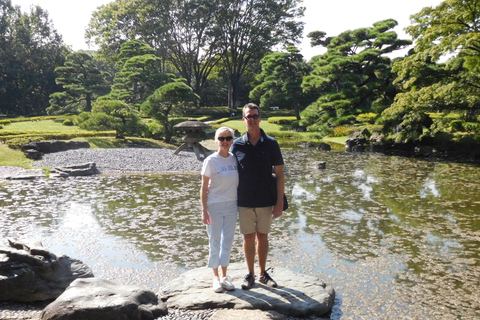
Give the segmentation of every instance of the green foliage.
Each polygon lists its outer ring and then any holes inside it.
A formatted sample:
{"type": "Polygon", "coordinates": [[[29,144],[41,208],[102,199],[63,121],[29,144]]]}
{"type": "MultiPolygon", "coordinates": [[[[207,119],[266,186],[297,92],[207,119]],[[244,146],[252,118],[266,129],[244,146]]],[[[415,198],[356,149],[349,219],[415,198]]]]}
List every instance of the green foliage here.
{"type": "Polygon", "coordinates": [[[397,25],[396,21],[390,19],[374,23],[372,27],[346,31],[337,36],[320,41],[319,36],[325,37],[325,33],[315,36],[315,42],[327,47],[326,53],[311,60],[315,68],[311,74],[305,78],[302,85],[305,91],[316,94],[319,98],[301,113],[305,125],[311,130],[318,130],[327,133],[329,124],[352,123],[350,116],[355,116],[373,111],[379,113],[390,105],[397,92],[392,84],[391,61],[387,54],[402,48],[411,42],[404,40],[400,40],[392,29],[397,25]],[[331,120],[336,118],[344,118],[337,121],[331,120]]]}
{"type": "Polygon", "coordinates": [[[99,95],[106,93],[108,86],[106,80],[107,74],[98,68],[98,64],[90,54],[82,52],[75,52],[67,56],[64,66],[57,67],[55,71],[58,75],[56,79],[57,84],[62,85],[65,91],[53,93],[50,97],[50,107],[46,109],[48,114],[78,113],[82,111],[91,111],[93,103],[99,95]]]}
{"type": "Polygon", "coordinates": [[[100,100],[95,103],[92,111],[90,114],[85,112],[79,115],[77,122],[80,127],[89,130],[116,130],[116,138],[122,138],[126,135],[139,135],[144,131],[143,124],[135,110],[126,103],[119,100],[100,100]]]}
{"type": "Polygon", "coordinates": [[[61,89],[55,82],[54,70],[56,66],[63,64],[66,47],[57,31],[55,30],[47,12],[38,6],[29,6],[29,12],[22,12],[20,6],[12,5],[11,0],[0,1],[0,112],[9,116],[45,114],[45,110],[49,104],[49,95],[61,89]]]}
{"type": "Polygon", "coordinates": [[[148,45],[137,40],[132,40],[122,44],[118,59],[117,65],[120,71],[115,74],[114,83],[112,86],[112,91],[107,95],[98,99],[115,100],[122,100],[139,108],[144,101],[158,88],[167,83],[173,81],[175,75],[162,72],[162,63],[161,59],[155,56],[155,50],[148,45]]]}
{"type": "Polygon", "coordinates": [[[364,113],[357,115],[355,119],[357,122],[364,123],[374,123],[377,118],[378,118],[378,114],[374,113],[364,113]]]}
{"type": "Polygon", "coordinates": [[[233,107],[240,92],[241,79],[249,69],[257,63],[269,49],[283,43],[294,43],[302,33],[303,23],[298,20],[303,14],[300,0],[255,0],[251,1],[241,0],[214,1],[208,0],[184,1],[141,0],[137,1],[115,1],[100,7],[93,15],[85,36],[100,46],[100,54],[107,60],[114,61],[116,57],[113,53],[119,52],[121,43],[134,39],[138,39],[151,45],[163,61],[170,61],[178,73],[199,96],[203,93],[211,73],[220,62],[225,66],[226,76],[230,89],[230,99],[228,105],[233,107]],[[251,23],[257,21],[262,23],[251,23]]]}
{"type": "Polygon", "coordinates": [[[465,130],[465,131],[475,133],[480,133],[480,123],[478,122],[465,122],[464,121],[463,126],[465,130]]]}
{"type": "Polygon", "coordinates": [[[282,125],[291,125],[292,123],[293,122],[297,120],[297,118],[295,117],[269,117],[267,121],[270,123],[282,125]]]}
{"type": "Polygon", "coordinates": [[[453,132],[465,131],[464,127],[463,126],[463,121],[459,120],[454,120],[450,122],[450,127],[451,127],[453,132]]]}
{"type": "Polygon", "coordinates": [[[220,118],[229,117],[230,117],[232,113],[240,114],[241,116],[241,111],[240,111],[236,109],[232,109],[227,107],[203,107],[205,108],[201,108],[193,110],[188,110],[188,115],[194,116],[203,115],[207,116],[211,116],[216,119],[220,118]]]}
{"type": "Polygon", "coordinates": [[[165,140],[168,144],[173,134],[173,126],[169,120],[169,117],[177,115],[182,115],[186,113],[186,110],[194,105],[198,102],[199,98],[188,85],[182,82],[173,82],[164,85],[156,90],[150,97],[149,95],[147,102],[142,105],[142,112],[152,117],[157,120],[162,122],[165,132],[165,140]]]}
{"type": "Polygon", "coordinates": [[[148,138],[159,139],[163,138],[165,134],[163,125],[157,120],[151,120],[146,123],[146,129],[148,129],[144,131],[144,137],[148,138]]]}
{"type": "Polygon", "coordinates": [[[73,126],[74,124],[72,120],[70,119],[66,119],[65,121],[64,119],[63,125],[66,126],[73,126]]]}
{"type": "Polygon", "coordinates": [[[101,131],[93,132],[83,131],[77,130],[79,131],[59,132],[27,132],[19,133],[12,135],[0,135],[0,141],[3,143],[8,145],[13,148],[17,148],[24,144],[34,141],[55,140],[70,140],[74,138],[81,137],[106,136],[114,136],[116,132],[112,131],[101,131]]]}
{"type": "Polygon", "coordinates": [[[305,106],[311,102],[303,91],[301,85],[304,77],[310,73],[311,69],[310,65],[305,62],[302,56],[297,48],[291,46],[287,48],[287,52],[277,52],[264,56],[261,61],[262,67],[262,72],[257,76],[257,80],[260,84],[255,87],[250,93],[250,98],[260,101],[260,105],[264,107],[277,105],[286,106],[292,106],[298,119],[300,119],[300,104],[305,106]]]}
{"type": "MultiPolygon", "coordinates": [[[[468,1],[454,0],[441,2],[437,7],[426,7],[411,17],[412,24],[406,31],[412,36],[415,43],[415,48],[408,57],[396,63],[393,70],[399,74],[395,82],[401,85],[406,92],[398,95],[388,114],[404,114],[410,119],[418,119],[415,123],[420,123],[418,116],[425,112],[460,113],[463,121],[474,122],[480,111],[480,88],[478,84],[480,80],[480,63],[479,54],[480,40],[477,29],[480,10],[480,3],[468,1]]],[[[463,123],[446,121],[444,118],[434,122],[429,135],[439,134],[440,130],[463,130],[463,123]]],[[[392,123],[391,127],[397,126],[405,121],[398,116],[392,123]]],[[[407,134],[413,137],[417,136],[420,129],[417,125],[410,128],[418,133],[407,134]]]]}
{"type": "Polygon", "coordinates": [[[342,137],[351,135],[352,133],[356,131],[356,128],[351,126],[336,126],[338,127],[334,127],[332,132],[328,135],[330,136],[333,137],[342,137]]]}

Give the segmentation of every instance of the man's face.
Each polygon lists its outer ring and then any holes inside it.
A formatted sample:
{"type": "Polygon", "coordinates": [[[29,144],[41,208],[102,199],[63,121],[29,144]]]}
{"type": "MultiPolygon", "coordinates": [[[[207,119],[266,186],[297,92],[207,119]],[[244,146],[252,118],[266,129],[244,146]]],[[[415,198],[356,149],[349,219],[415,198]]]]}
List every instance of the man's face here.
{"type": "Polygon", "coordinates": [[[243,119],[243,120],[247,127],[247,129],[260,127],[259,126],[259,124],[261,120],[259,113],[257,109],[246,109],[243,119]]]}

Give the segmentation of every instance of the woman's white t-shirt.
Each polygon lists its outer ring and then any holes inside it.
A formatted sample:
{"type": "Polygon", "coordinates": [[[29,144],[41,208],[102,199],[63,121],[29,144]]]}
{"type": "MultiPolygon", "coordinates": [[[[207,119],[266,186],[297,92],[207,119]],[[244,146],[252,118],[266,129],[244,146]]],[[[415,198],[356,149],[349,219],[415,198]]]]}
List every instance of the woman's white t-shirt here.
{"type": "Polygon", "coordinates": [[[216,152],[208,156],[204,161],[201,174],[210,178],[208,187],[207,204],[229,201],[237,201],[237,195],[238,179],[237,161],[234,155],[230,151],[228,157],[224,157],[216,152]]]}

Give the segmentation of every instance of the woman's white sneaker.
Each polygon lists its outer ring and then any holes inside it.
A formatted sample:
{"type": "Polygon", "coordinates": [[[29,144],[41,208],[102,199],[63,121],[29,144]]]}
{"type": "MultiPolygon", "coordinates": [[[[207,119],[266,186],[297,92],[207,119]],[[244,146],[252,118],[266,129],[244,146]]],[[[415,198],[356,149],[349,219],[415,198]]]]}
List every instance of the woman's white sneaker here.
{"type": "Polygon", "coordinates": [[[214,277],[213,282],[213,288],[214,292],[219,293],[223,291],[223,288],[221,282],[220,284],[220,280],[219,277],[214,277]]]}
{"type": "Polygon", "coordinates": [[[227,276],[228,277],[223,277],[220,283],[223,288],[229,291],[233,291],[235,288],[234,284],[232,283],[230,278],[227,276]]]}

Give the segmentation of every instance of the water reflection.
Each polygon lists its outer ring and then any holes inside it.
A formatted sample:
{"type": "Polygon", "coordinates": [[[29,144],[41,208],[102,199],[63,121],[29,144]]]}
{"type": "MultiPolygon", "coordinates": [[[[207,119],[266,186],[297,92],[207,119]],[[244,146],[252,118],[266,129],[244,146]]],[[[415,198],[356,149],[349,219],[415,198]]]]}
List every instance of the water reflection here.
{"type": "MultiPolygon", "coordinates": [[[[287,174],[287,191],[291,206],[281,219],[276,220],[272,231],[270,264],[316,275],[333,285],[339,295],[331,318],[439,318],[444,319],[480,317],[478,286],[480,282],[480,223],[478,217],[480,206],[479,167],[369,154],[364,155],[322,152],[314,150],[285,151],[287,174]],[[311,165],[317,161],[327,161],[327,168],[320,171],[311,165]]],[[[26,237],[38,239],[55,252],[61,252],[82,260],[92,266],[96,275],[127,283],[144,284],[155,289],[185,270],[205,265],[207,254],[207,240],[204,227],[200,222],[200,207],[199,200],[200,176],[196,174],[180,175],[108,175],[60,180],[16,181],[0,181],[0,233],[2,237],[26,237]]],[[[236,235],[232,261],[242,262],[241,236],[236,235]]]]}

